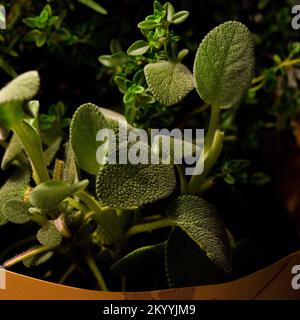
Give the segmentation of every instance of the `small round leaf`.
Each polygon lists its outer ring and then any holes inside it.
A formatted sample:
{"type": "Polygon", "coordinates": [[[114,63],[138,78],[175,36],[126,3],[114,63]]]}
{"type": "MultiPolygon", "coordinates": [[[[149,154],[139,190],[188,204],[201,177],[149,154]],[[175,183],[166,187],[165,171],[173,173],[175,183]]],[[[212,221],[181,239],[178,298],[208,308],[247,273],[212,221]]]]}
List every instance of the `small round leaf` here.
{"type": "Polygon", "coordinates": [[[192,74],[187,67],[180,63],[174,63],[167,61],[160,61],[156,63],[151,63],[147,65],[144,69],[147,82],[151,92],[154,96],[160,103],[164,105],[169,106],[173,105],[181,101],[194,87],[194,79],[192,74]]]}
{"type": "Polygon", "coordinates": [[[139,40],[134,43],[128,48],[127,53],[132,56],[136,56],[145,54],[149,49],[150,48],[149,43],[143,40],[139,40]]]}
{"type": "Polygon", "coordinates": [[[61,242],[63,237],[62,236],[57,229],[54,222],[53,221],[49,221],[38,231],[37,236],[38,241],[43,245],[47,247],[52,248],[59,246],[61,242]]]}

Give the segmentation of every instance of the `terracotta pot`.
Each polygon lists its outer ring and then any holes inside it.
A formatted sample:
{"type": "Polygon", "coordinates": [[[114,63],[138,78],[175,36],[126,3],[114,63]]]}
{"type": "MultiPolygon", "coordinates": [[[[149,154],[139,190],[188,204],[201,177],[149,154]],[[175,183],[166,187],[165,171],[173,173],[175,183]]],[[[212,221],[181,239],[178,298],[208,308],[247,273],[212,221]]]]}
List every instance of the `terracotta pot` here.
{"type": "MultiPolygon", "coordinates": [[[[291,284],[293,279],[296,275],[291,272],[293,267],[300,264],[300,251],[291,255],[264,269],[235,281],[223,284],[185,288],[146,292],[130,293],[108,292],[101,292],[97,291],[80,289],[52,283],[28,277],[8,271],[1,270],[0,273],[5,274],[6,278],[6,289],[0,290],[0,300],[86,300],[130,300],[159,299],[175,299],[182,300],[186,299],[203,300],[259,300],[282,299],[289,299],[300,300],[300,290],[293,289],[291,284]]],[[[300,276],[297,282],[300,287],[300,276]]]]}

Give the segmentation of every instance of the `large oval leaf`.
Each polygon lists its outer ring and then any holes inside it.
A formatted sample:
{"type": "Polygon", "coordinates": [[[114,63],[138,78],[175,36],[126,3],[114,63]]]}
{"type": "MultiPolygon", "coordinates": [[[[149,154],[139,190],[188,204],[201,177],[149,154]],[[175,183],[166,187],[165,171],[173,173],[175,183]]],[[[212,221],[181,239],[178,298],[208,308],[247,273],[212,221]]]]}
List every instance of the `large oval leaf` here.
{"type": "Polygon", "coordinates": [[[223,222],[217,213],[215,208],[203,199],[195,196],[186,195],[180,197],[174,201],[170,208],[171,218],[173,220],[174,224],[178,226],[188,234],[191,239],[195,241],[206,254],[211,261],[227,272],[230,272],[232,268],[232,263],[231,250],[225,226],[223,222]]]}
{"type": "Polygon", "coordinates": [[[173,191],[176,184],[176,180],[174,170],[171,165],[145,165],[141,164],[137,165],[125,164],[107,164],[99,172],[97,180],[97,195],[99,200],[104,204],[111,207],[128,208],[138,207],[144,204],[151,203],[169,196],[173,191]]]}
{"type": "Polygon", "coordinates": [[[39,75],[37,71],[30,71],[25,73],[24,73],[19,76],[7,84],[0,92],[0,104],[6,102],[17,100],[29,100],[35,96],[39,88],[40,84],[40,80],[39,75]]]}
{"type": "Polygon", "coordinates": [[[88,180],[84,180],[78,183],[75,183],[72,185],[67,184],[66,182],[60,181],[51,180],[41,184],[36,187],[30,194],[29,201],[34,207],[44,209],[50,208],[56,206],[66,198],[70,196],[74,193],[78,191],[82,190],[86,188],[89,182],[88,180]]]}
{"type": "Polygon", "coordinates": [[[213,29],[204,39],[200,45],[197,52],[194,67],[194,74],[198,93],[205,102],[219,108],[229,108],[238,103],[241,99],[245,92],[249,88],[253,76],[254,64],[254,46],[252,37],[250,32],[242,23],[235,21],[229,21],[213,29]]]}
{"type": "Polygon", "coordinates": [[[70,139],[72,148],[77,162],[80,168],[89,173],[95,175],[99,170],[99,164],[97,161],[96,154],[97,150],[101,143],[101,142],[96,141],[96,137],[99,130],[105,128],[109,128],[106,120],[99,108],[95,104],[87,103],[78,108],[73,117],[70,128],[70,139]]]}
{"type": "Polygon", "coordinates": [[[181,101],[194,87],[194,79],[192,74],[187,67],[180,63],[174,63],[167,61],[160,61],[156,63],[151,63],[147,65],[144,69],[147,83],[151,91],[154,96],[160,103],[164,105],[169,106],[173,105],[181,101]]]}

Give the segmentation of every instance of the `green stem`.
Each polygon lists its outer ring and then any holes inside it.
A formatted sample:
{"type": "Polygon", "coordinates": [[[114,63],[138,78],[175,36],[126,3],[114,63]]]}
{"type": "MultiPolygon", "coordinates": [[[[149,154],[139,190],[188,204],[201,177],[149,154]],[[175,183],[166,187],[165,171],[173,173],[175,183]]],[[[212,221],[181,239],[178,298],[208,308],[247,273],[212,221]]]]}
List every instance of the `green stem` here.
{"type": "Polygon", "coordinates": [[[101,214],[103,210],[98,202],[95,198],[85,191],[81,191],[77,193],[76,192],[76,196],[83,202],[95,213],[101,214]]]}
{"type": "Polygon", "coordinates": [[[129,237],[130,237],[137,234],[146,232],[150,232],[157,229],[168,227],[173,225],[173,221],[172,220],[168,218],[165,218],[160,220],[148,223],[136,225],[132,227],[127,231],[126,236],[129,237]]]}
{"type": "Polygon", "coordinates": [[[104,279],[93,257],[89,254],[87,254],[86,256],[85,254],[85,259],[91,271],[96,279],[99,286],[102,291],[108,291],[108,289],[104,279]]]}
{"type": "Polygon", "coordinates": [[[187,191],[187,186],[188,188],[187,181],[185,175],[183,166],[181,165],[176,165],[177,170],[178,170],[180,182],[180,186],[181,194],[185,194],[187,191]]]}
{"type": "Polygon", "coordinates": [[[219,126],[219,122],[220,108],[212,106],[211,111],[210,121],[208,131],[205,138],[205,150],[209,150],[213,142],[214,137],[217,130],[219,126]]]}
{"type": "Polygon", "coordinates": [[[190,182],[188,190],[190,194],[195,194],[199,193],[202,187],[203,182],[205,181],[208,174],[211,169],[218,159],[221,153],[223,147],[224,133],[218,130],[217,130],[211,146],[205,153],[204,160],[204,169],[201,175],[197,175],[193,176],[190,182]]]}
{"type": "MultiPolygon", "coordinates": [[[[196,193],[195,189],[198,189],[200,184],[201,184],[207,175],[209,170],[211,169],[211,163],[208,162],[213,152],[216,152],[216,150],[212,150],[216,133],[218,130],[219,122],[220,108],[212,106],[211,109],[211,113],[209,125],[207,133],[205,137],[205,141],[204,148],[202,154],[198,160],[195,167],[195,172],[200,172],[199,168],[204,164],[204,172],[200,175],[193,175],[188,186],[188,192],[194,194],[196,193]]],[[[216,156],[219,157],[219,152],[216,156]]]]}
{"type": "Polygon", "coordinates": [[[30,249],[22,253],[11,259],[6,261],[3,265],[5,268],[9,268],[18,263],[23,261],[25,259],[30,258],[38,254],[42,253],[46,251],[49,251],[49,248],[44,246],[39,246],[39,247],[32,249],[30,249]]]}
{"type": "MultiPolygon", "coordinates": [[[[282,62],[276,66],[275,67],[275,71],[277,71],[281,69],[281,68],[290,67],[296,64],[300,63],[300,58],[294,59],[287,58],[282,62]]],[[[265,74],[261,74],[261,75],[257,77],[252,80],[252,86],[258,84],[256,83],[260,83],[259,85],[251,88],[250,90],[255,91],[256,91],[263,87],[265,83],[266,77],[266,75],[265,74]]]]}
{"type": "Polygon", "coordinates": [[[13,129],[17,135],[23,146],[31,162],[33,168],[34,176],[36,179],[37,184],[39,184],[47,181],[50,180],[50,179],[47,168],[45,164],[41,143],[38,145],[35,144],[28,135],[27,131],[25,130],[24,130],[23,126],[18,124],[13,129]]]}
{"type": "Polygon", "coordinates": [[[93,218],[96,222],[98,224],[104,229],[106,235],[110,236],[117,241],[120,240],[123,235],[123,231],[119,220],[117,215],[115,211],[109,207],[101,208],[100,204],[95,198],[85,191],[81,191],[77,193],[76,192],[76,196],[90,208],[93,213],[89,213],[89,216],[93,218]]]}

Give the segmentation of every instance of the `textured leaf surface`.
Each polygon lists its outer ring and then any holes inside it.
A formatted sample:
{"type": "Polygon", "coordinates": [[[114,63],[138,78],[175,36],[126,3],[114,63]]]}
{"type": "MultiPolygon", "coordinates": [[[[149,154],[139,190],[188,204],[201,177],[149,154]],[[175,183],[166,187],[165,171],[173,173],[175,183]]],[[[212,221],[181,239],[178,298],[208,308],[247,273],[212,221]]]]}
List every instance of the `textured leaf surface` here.
{"type": "Polygon", "coordinates": [[[66,147],[66,163],[64,169],[63,176],[63,180],[68,183],[71,184],[79,180],[79,174],[78,172],[79,170],[77,166],[74,153],[70,144],[69,142],[66,147]]]}
{"type": "Polygon", "coordinates": [[[4,204],[2,208],[2,211],[4,215],[8,221],[17,224],[23,224],[28,222],[31,220],[31,216],[28,210],[31,206],[29,204],[22,201],[15,200],[11,200],[4,204]]]}
{"type": "Polygon", "coordinates": [[[99,170],[99,163],[97,162],[96,155],[97,150],[101,143],[101,142],[96,141],[96,137],[99,130],[104,128],[108,128],[108,124],[99,108],[95,105],[89,103],[85,104],[78,108],[74,115],[71,123],[70,132],[70,139],[73,151],[75,155],[76,160],[80,168],[87,172],[91,174],[96,175],[99,170]]]}
{"type": "Polygon", "coordinates": [[[52,248],[59,246],[61,242],[63,237],[62,236],[57,229],[53,221],[49,221],[38,231],[37,236],[38,241],[43,245],[47,247],[52,248]]]}
{"type": "Polygon", "coordinates": [[[190,196],[186,195],[178,198],[170,207],[171,218],[174,220],[175,224],[185,231],[191,239],[195,241],[199,246],[215,264],[227,272],[231,272],[232,265],[231,250],[225,226],[223,222],[217,213],[214,207],[204,200],[195,196],[190,196]]]}
{"type": "Polygon", "coordinates": [[[19,76],[7,84],[0,92],[0,104],[6,102],[17,100],[29,100],[35,96],[39,89],[40,84],[40,80],[39,75],[37,71],[30,71],[25,73],[24,73],[19,76]]]}
{"type": "Polygon", "coordinates": [[[10,165],[13,160],[22,152],[23,148],[23,147],[16,134],[14,134],[11,139],[8,146],[2,159],[1,168],[2,170],[6,170],[10,165]]]}
{"type": "Polygon", "coordinates": [[[23,264],[28,268],[41,265],[42,264],[49,260],[53,255],[53,253],[52,251],[48,251],[48,252],[41,253],[29,258],[27,258],[23,260],[23,264]]]}
{"type": "MultiPolygon", "coordinates": [[[[198,153],[200,156],[202,149],[199,144],[199,146],[183,139],[179,139],[165,135],[156,135],[154,140],[151,146],[151,150],[154,154],[158,155],[167,163],[174,164],[178,164],[183,158],[187,159],[193,156],[198,153]]],[[[200,144],[200,140],[198,143],[200,144]]]]}
{"type": "Polygon", "coordinates": [[[30,194],[29,201],[33,206],[38,208],[45,209],[53,207],[61,202],[65,199],[70,196],[77,191],[82,190],[86,188],[89,182],[88,180],[84,180],[78,183],[74,183],[73,185],[70,185],[65,182],[52,180],[53,181],[48,181],[37,186],[30,194]]]}
{"type": "Polygon", "coordinates": [[[192,73],[183,64],[179,63],[174,63],[167,61],[160,61],[156,63],[151,63],[147,65],[144,69],[147,82],[151,92],[158,101],[164,105],[169,106],[173,105],[177,103],[183,99],[194,87],[194,79],[192,73]]]}
{"type": "Polygon", "coordinates": [[[101,111],[109,125],[110,128],[115,128],[120,124],[118,123],[123,123],[127,125],[129,129],[133,127],[129,124],[128,124],[126,119],[123,115],[119,113],[106,108],[98,107],[100,111],[101,111]]]}
{"type": "Polygon", "coordinates": [[[183,231],[179,228],[175,228],[171,233],[166,244],[165,253],[165,263],[167,276],[170,287],[175,288],[185,287],[199,285],[205,285],[217,283],[222,271],[217,266],[212,263],[206,255],[192,239],[183,231]]]}
{"type": "Polygon", "coordinates": [[[24,194],[29,185],[30,179],[30,173],[28,169],[26,168],[17,168],[11,176],[0,189],[0,225],[4,225],[8,221],[3,213],[3,206],[9,201],[13,200],[17,200],[22,201],[24,196],[24,194]]]}
{"type": "Polygon", "coordinates": [[[174,190],[176,183],[175,175],[173,167],[169,165],[133,165],[129,164],[125,165],[105,165],[99,172],[97,180],[97,195],[99,200],[104,204],[112,207],[127,208],[138,207],[144,204],[151,203],[169,196],[174,190]]]}
{"type": "Polygon", "coordinates": [[[254,67],[254,46],[252,37],[250,32],[242,23],[235,21],[229,21],[213,29],[204,39],[200,45],[196,55],[194,67],[194,72],[197,90],[202,99],[207,103],[219,108],[229,108],[238,103],[251,84],[254,67]]]}
{"type": "Polygon", "coordinates": [[[164,253],[165,243],[160,243],[160,244],[143,247],[135,250],[131,252],[117,262],[111,267],[111,271],[114,273],[122,276],[133,275],[141,272],[141,269],[145,269],[150,266],[153,269],[163,261],[164,253]]]}

